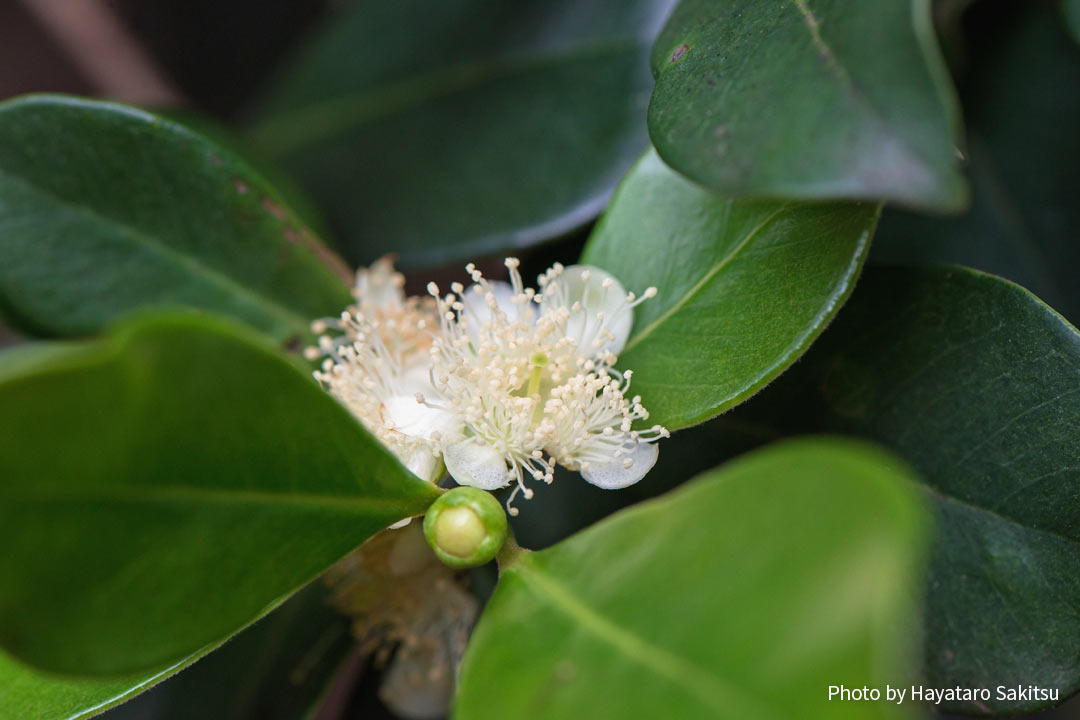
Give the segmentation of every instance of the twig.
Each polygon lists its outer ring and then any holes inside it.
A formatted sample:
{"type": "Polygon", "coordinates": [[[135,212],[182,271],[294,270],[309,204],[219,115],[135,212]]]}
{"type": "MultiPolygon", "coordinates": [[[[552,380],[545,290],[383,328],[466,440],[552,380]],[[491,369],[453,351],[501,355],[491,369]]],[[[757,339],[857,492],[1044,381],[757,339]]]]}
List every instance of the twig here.
{"type": "Polygon", "coordinates": [[[130,103],[150,105],[176,105],[181,103],[182,95],[158,68],[156,64],[137,40],[133,38],[111,9],[102,0],[21,0],[22,4],[45,28],[54,39],[74,60],[89,82],[96,86],[103,96],[130,103]]]}

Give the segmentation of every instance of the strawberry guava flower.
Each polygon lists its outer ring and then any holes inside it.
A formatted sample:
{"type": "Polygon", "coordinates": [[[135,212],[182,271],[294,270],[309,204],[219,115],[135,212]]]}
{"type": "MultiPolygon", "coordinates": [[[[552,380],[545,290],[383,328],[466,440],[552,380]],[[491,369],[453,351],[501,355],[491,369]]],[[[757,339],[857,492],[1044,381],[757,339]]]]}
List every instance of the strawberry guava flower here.
{"type": "Polygon", "coordinates": [[[406,298],[403,291],[404,277],[394,271],[390,260],[384,257],[369,268],[358,270],[354,292],[356,303],[345,310],[340,317],[316,321],[311,328],[320,335],[318,348],[309,348],[306,354],[310,360],[325,356],[321,369],[315,373],[316,379],[356,417],[368,430],[393,451],[407,468],[423,479],[434,482],[441,476],[440,447],[444,435],[457,437],[460,424],[451,414],[424,406],[417,402],[417,395],[436,398],[438,394],[431,384],[429,368],[433,335],[430,328],[438,326],[434,303],[425,298],[406,298]]]}
{"type": "Polygon", "coordinates": [[[326,357],[315,377],[417,476],[435,482],[443,465],[458,484],[491,491],[514,484],[507,506],[511,514],[517,514],[511,503],[520,492],[527,500],[534,494],[525,481],[553,482],[556,464],[581,473],[588,482],[609,490],[637,483],[657,461],[656,441],[670,433],[659,425],[639,427],[649,417],[638,396],[629,395],[632,372],[613,367],[632,330],[634,307],[657,293],[650,287],[639,297],[627,292],[612,275],[596,267],[555,265],[537,279],[541,291],[525,287],[515,258],[505,260],[511,283],[487,280],[471,263],[466,269],[473,281],[468,287],[455,282],[446,296],[433,283],[428,285],[429,298],[404,297],[402,277],[386,258],[357,273],[356,302],[338,318],[316,321],[312,330],[321,334],[318,347],[309,349],[308,358],[326,357]]]}
{"type": "Polygon", "coordinates": [[[515,484],[507,505],[511,514],[518,513],[511,505],[519,491],[527,499],[533,496],[526,478],[552,483],[556,464],[580,472],[588,482],[607,489],[623,488],[639,481],[658,458],[655,441],[670,434],[661,425],[635,430],[634,424],[649,417],[638,396],[628,396],[631,374],[614,369],[618,353],[626,344],[633,321],[633,307],[657,293],[651,287],[639,298],[626,291],[613,276],[596,267],[555,265],[539,278],[540,292],[523,286],[516,258],[506,259],[511,283],[489,282],[472,264],[466,268],[473,282],[468,288],[455,282],[446,296],[432,283],[428,289],[437,302],[441,330],[433,340],[431,377],[437,400],[418,395],[430,409],[446,411],[463,423],[457,441],[445,434],[442,450],[446,468],[459,484],[490,490],[515,484]]]}

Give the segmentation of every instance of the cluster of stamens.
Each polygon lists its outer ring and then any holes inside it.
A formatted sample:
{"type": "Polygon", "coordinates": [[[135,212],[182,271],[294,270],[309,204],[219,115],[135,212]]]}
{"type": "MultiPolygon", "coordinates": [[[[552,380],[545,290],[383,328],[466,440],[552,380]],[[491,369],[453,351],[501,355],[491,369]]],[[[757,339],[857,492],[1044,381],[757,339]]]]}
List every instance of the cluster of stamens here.
{"type": "Polygon", "coordinates": [[[445,295],[434,283],[428,284],[428,300],[373,291],[389,283],[400,286],[399,274],[385,279],[389,266],[373,266],[358,284],[358,305],[346,311],[332,327],[339,335],[324,335],[315,354],[327,356],[317,378],[415,471],[418,447],[443,460],[456,482],[489,490],[514,484],[507,506],[512,515],[517,494],[532,498],[526,479],[552,483],[556,464],[580,472],[589,482],[612,489],[637,482],[656,461],[655,441],[669,434],[662,426],[634,429],[649,416],[639,396],[628,396],[631,371],[620,372],[613,367],[632,327],[634,307],[657,293],[650,287],[640,298],[625,292],[614,278],[598,268],[554,266],[538,278],[540,291],[524,287],[516,259],[508,258],[509,284],[488,281],[471,263],[466,269],[473,284],[453,283],[445,295]],[[416,406],[401,405],[408,396],[416,406]]]}

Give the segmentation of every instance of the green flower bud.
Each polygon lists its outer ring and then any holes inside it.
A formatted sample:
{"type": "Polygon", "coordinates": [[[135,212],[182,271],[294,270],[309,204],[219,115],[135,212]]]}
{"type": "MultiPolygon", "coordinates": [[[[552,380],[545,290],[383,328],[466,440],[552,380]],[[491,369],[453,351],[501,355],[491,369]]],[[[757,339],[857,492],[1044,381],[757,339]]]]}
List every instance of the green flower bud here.
{"type": "Polygon", "coordinates": [[[424,535],[437,556],[448,566],[456,568],[467,568],[482,565],[493,559],[503,545],[507,535],[507,518],[500,503],[489,493],[475,488],[462,486],[447,491],[429,507],[423,523],[424,535]]]}

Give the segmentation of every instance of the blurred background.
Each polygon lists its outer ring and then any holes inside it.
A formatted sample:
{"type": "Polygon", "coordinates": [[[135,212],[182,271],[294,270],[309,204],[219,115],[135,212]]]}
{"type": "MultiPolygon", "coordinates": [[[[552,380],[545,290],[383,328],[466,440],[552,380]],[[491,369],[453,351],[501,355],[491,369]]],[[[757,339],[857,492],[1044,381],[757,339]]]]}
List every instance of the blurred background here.
{"type": "MultiPolygon", "coordinates": [[[[644,110],[650,88],[646,42],[672,3],[634,3],[628,52],[600,66],[594,79],[577,67],[579,97],[552,94],[540,69],[525,69],[527,102],[514,97],[515,111],[540,118],[535,129],[523,124],[524,138],[502,138],[495,118],[511,112],[486,96],[467,96],[439,105],[409,128],[422,147],[416,151],[383,132],[411,164],[404,168],[388,163],[382,149],[351,138],[354,155],[342,154],[340,146],[313,141],[300,158],[290,148],[305,141],[303,130],[328,119],[304,114],[304,103],[319,95],[334,100],[364,73],[347,61],[351,56],[385,62],[388,74],[416,60],[409,42],[389,33],[368,45],[355,44],[349,33],[357,24],[385,22],[378,12],[331,0],[0,0],[0,100],[30,92],[58,92],[105,98],[147,107],[180,109],[182,119],[225,133],[237,129],[251,157],[273,156],[266,172],[295,177],[311,197],[310,223],[353,264],[367,262],[387,251],[399,252],[406,267],[429,266],[418,282],[454,272],[469,259],[496,259],[495,247],[518,247],[529,275],[556,261],[572,262],[613,185],[645,147],[644,110]],[[586,176],[574,164],[575,143],[599,148],[603,161],[580,164],[600,170],[586,176]],[[602,86],[626,99],[596,114],[586,100],[602,86]],[[421,195],[454,210],[435,223],[417,210],[415,199],[421,195]],[[456,154],[453,139],[467,133],[483,139],[478,159],[456,154]],[[325,82],[311,82],[311,67],[330,63],[345,58],[325,82]],[[553,177],[568,177],[567,188],[553,189],[553,177]],[[565,193],[549,201],[533,202],[534,196],[565,193]],[[561,158],[563,166],[547,167],[550,157],[561,158]],[[506,152],[518,144],[533,152],[506,152]],[[453,245],[464,257],[441,251],[453,245]]],[[[940,34],[964,104],[975,202],[968,214],[947,221],[887,210],[871,258],[879,262],[942,260],[964,263],[1020,281],[1076,322],[1080,309],[1080,286],[1075,279],[1080,249],[1066,234],[1080,225],[1080,204],[1057,195],[1080,185],[1080,52],[1058,21],[1056,4],[1039,0],[941,0],[935,4],[940,34]],[[995,200],[1003,180],[1022,189],[1006,207],[995,200]],[[1043,132],[1037,136],[1013,131],[1033,118],[1043,132]]],[[[557,482],[534,500],[533,512],[521,514],[516,530],[524,545],[542,548],[620,508],[661,492],[743,451],[773,439],[755,429],[752,406],[674,437],[648,483],[611,495],[580,482],[557,482]]],[[[496,53],[502,27],[528,27],[531,3],[496,12],[490,27],[464,33],[432,3],[407,2],[430,17],[418,29],[446,40],[423,60],[425,72],[438,73],[442,65],[496,53]]],[[[356,660],[331,691],[329,717],[385,717],[376,695],[378,680],[356,660]]],[[[567,2],[552,1],[564,26],[533,29],[511,40],[545,46],[574,33],[594,32],[601,39],[625,34],[626,27],[595,28],[567,2]]],[[[156,718],[168,698],[167,683],[124,708],[124,718],[156,718]]],[[[1080,719],[1080,701],[1075,699],[1042,718],[1080,719]]],[[[18,341],[0,325],[0,346],[18,341]]]]}
{"type": "Polygon", "coordinates": [[[298,40],[333,3],[328,0],[240,0],[224,3],[207,0],[154,0],[5,0],[0,7],[0,97],[44,91],[96,96],[140,104],[180,103],[222,118],[234,118],[298,40]]]}

